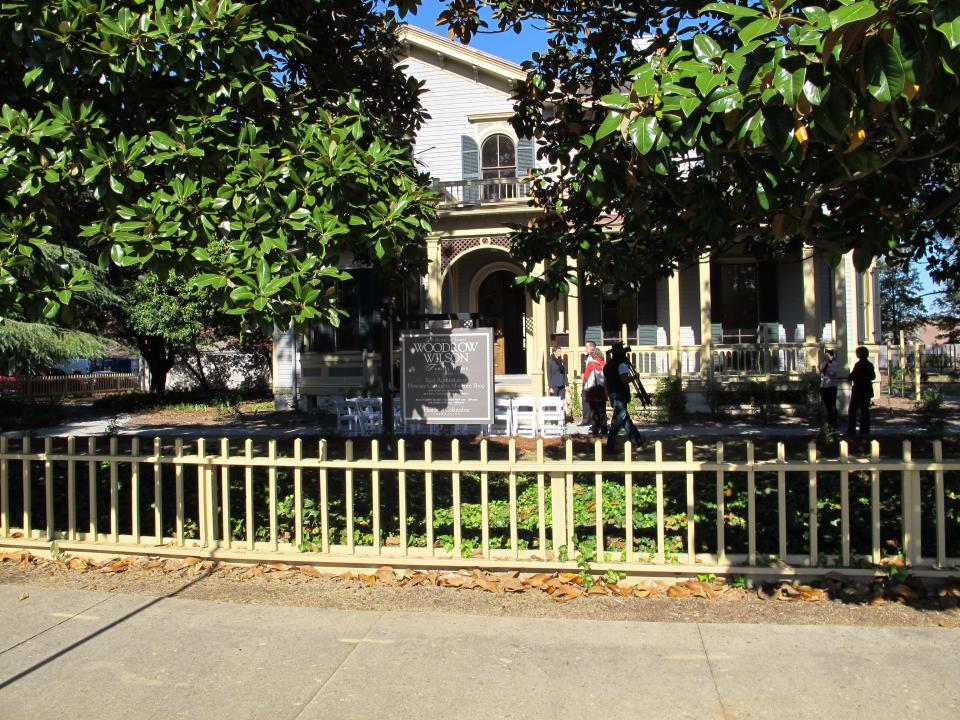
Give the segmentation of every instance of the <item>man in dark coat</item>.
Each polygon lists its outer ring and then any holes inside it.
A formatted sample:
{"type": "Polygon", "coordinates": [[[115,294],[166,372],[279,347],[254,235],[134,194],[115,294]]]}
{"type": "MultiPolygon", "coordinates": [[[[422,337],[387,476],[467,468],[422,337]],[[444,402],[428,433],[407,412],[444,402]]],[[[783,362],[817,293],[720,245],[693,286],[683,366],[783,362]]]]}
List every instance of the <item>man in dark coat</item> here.
{"type": "Polygon", "coordinates": [[[608,359],[603,371],[606,389],[612,409],[613,416],[610,424],[606,445],[608,451],[613,451],[615,440],[619,433],[621,428],[625,428],[629,440],[637,448],[643,448],[647,443],[630,418],[627,407],[631,399],[630,383],[631,379],[631,369],[628,363],[627,350],[621,342],[616,342],[608,353],[608,359]]]}
{"type": "Polygon", "coordinates": [[[848,420],[847,435],[851,437],[857,435],[857,416],[859,412],[859,434],[864,437],[870,434],[870,405],[873,394],[873,383],[876,377],[874,366],[868,359],[869,352],[866,347],[861,346],[856,349],[857,361],[850,372],[851,394],[848,412],[848,420]]]}

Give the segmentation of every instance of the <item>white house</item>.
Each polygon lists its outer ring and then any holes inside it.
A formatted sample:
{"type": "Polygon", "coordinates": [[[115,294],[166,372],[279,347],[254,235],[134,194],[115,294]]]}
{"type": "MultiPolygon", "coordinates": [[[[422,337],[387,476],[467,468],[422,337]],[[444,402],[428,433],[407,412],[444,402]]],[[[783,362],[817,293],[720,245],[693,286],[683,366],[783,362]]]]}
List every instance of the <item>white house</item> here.
{"type": "MultiPolygon", "coordinates": [[[[692,386],[707,377],[721,379],[766,376],[796,377],[815,367],[823,347],[837,347],[839,359],[852,364],[854,347],[879,343],[878,274],[856,272],[849,254],[836,269],[810,250],[774,263],[734,254],[696,258],[666,280],[653,280],[633,297],[616,297],[602,287],[579,286],[556,302],[534,302],[513,281],[522,268],[510,257],[509,226],[524,223],[539,210],[528,206],[526,176],[538,164],[533,140],[517,137],[508,121],[512,113],[511,89],[525,76],[520,66],[411,26],[403,29],[405,71],[425,83],[423,102],[430,117],[415,140],[414,155],[430,175],[442,199],[437,223],[426,241],[430,268],[420,284],[408,290],[407,313],[461,315],[451,321],[494,327],[496,390],[505,394],[544,394],[545,366],[551,341],[565,349],[573,378],[579,374],[584,342],[592,340],[602,347],[622,339],[633,347],[635,366],[645,375],[679,374],[692,386]]],[[[274,392],[283,399],[296,395],[301,406],[312,407],[320,397],[376,386],[379,360],[373,331],[378,322],[376,279],[372,271],[359,270],[341,289],[341,301],[352,315],[340,328],[314,327],[295,341],[290,333],[277,333],[274,352],[274,392]]]]}

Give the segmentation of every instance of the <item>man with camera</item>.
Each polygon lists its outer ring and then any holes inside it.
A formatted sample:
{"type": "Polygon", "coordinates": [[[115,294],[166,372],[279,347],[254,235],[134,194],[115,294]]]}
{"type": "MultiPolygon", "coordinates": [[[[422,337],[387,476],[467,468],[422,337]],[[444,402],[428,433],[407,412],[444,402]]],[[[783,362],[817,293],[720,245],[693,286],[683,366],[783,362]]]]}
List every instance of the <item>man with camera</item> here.
{"type": "Polygon", "coordinates": [[[607,362],[603,370],[606,390],[613,412],[606,445],[608,452],[613,452],[615,440],[622,427],[626,430],[629,440],[637,448],[643,448],[647,443],[630,418],[627,407],[631,399],[631,384],[634,384],[638,392],[638,400],[646,405],[651,401],[643,388],[629,360],[628,354],[630,350],[620,342],[616,342],[609,351],[607,362]]]}

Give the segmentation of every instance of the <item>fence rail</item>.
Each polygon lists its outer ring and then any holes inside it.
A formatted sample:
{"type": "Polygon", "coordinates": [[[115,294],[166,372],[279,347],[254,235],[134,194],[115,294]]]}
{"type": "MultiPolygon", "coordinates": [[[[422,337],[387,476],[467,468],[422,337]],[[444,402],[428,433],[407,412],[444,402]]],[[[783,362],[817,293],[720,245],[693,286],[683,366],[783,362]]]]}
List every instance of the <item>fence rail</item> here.
{"type": "Polygon", "coordinates": [[[282,559],[340,567],[376,565],[505,568],[532,570],[575,569],[578,554],[600,570],[612,569],[636,575],[732,574],[813,575],[834,571],[873,572],[886,555],[899,555],[919,573],[946,574],[960,566],[960,460],[944,460],[941,442],[931,443],[931,458],[913,459],[911,442],[904,441],[898,457],[883,457],[876,441],[866,456],[853,456],[844,442],[834,458],[823,457],[812,444],[788,457],[784,443],[777,443],[775,456],[759,458],[753,443],[711,446],[708,456],[688,442],[676,451],[659,443],[639,457],[626,445],[623,456],[605,457],[598,442],[591,457],[575,456],[572,441],[548,448],[539,440],[531,456],[518,458],[517,445],[461,444],[455,438],[440,452],[430,439],[415,446],[399,439],[395,454],[382,454],[377,439],[363,445],[321,440],[307,451],[300,439],[280,447],[277,440],[208,443],[156,438],[144,447],[139,438],[87,439],[82,449],[75,438],[45,438],[39,448],[31,437],[0,439],[0,545],[40,548],[56,539],[63,550],[210,557],[239,561],[282,559]]]}
{"type": "Polygon", "coordinates": [[[36,398],[74,396],[129,392],[139,389],[140,378],[134,373],[98,373],[100,374],[4,377],[0,382],[0,394],[29,399],[36,398]]]}

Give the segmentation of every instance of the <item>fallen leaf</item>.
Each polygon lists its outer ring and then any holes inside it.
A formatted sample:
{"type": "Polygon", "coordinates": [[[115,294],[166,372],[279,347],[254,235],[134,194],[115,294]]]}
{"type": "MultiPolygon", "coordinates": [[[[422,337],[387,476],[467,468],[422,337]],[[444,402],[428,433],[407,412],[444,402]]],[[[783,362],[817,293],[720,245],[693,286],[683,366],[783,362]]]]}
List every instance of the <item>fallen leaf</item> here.
{"type": "Polygon", "coordinates": [[[78,558],[73,558],[67,562],[67,567],[72,570],[87,570],[87,563],[85,560],[78,558]]]}
{"type": "Polygon", "coordinates": [[[902,584],[897,584],[890,588],[889,592],[895,599],[901,602],[913,602],[919,599],[919,594],[913,588],[901,583],[902,584]]]}
{"type": "Polygon", "coordinates": [[[538,573],[523,579],[522,582],[531,587],[540,587],[552,576],[542,573],[538,573]]]}
{"type": "Polygon", "coordinates": [[[634,589],[632,586],[618,583],[607,586],[613,593],[621,597],[626,597],[630,596],[634,593],[634,589]]]}
{"type": "Polygon", "coordinates": [[[690,590],[684,585],[677,584],[670,586],[667,590],[667,597],[674,598],[685,598],[690,596],[690,590]]]}
{"type": "Polygon", "coordinates": [[[562,588],[552,595],[558,602],[567,602],[583,595],[585,591],[578,585],[571,584],[562,585],[562,588]]]}
{"type": "Polygon", "coordinates": [[[653,588],[647,587],[633,587],[633,595],[641,599],[649,597],[653,593],[653,588]]]}
{"type": "Polygon", "coordinates": [[[201,562],[201,559],[197,557],[188,557],[181,560],[181,566],[186,567],[190,566],[195,565],[201,562]]]}
{"type": "Polygon", "coordinates": [[[151,560],[144,563],[141,567],[142,570],[151,570],[157,568],[163,567],[164,562],[160,560],[151,560]]]}
{"type": "Polygon", "coordinates": [[[301,565],[296,568],[301,574],[313,577],[321,577],[322,574],[316,567],[308,565],[301,565]]]}
{"type": "Polygon", "coordinates": [[[27,599],[30,597],[28,593],[24,592],[21,592],[18,597],[18,601],[22,601],[27,599]]]}
{"type": "Polygon", "coordinates": [[[364,583],[372,585],[376,583],[377,578],[375,574],[358,574],[358,578],[364,583]]]}
{"type": "Polygon", "coordinates": [[[388,566],[382,566],[377,571],[375,575],[378,582],[385,585],[391,585],[395,584],[397,580],[396,575],[392,567],[388,566]]]}
{"type": "Polygon", "coordinates": [[[507,579],[503,584],[502,589],[506,592],[524,592],[529,590],[530,586],[519,580],[515,579],[507,579]]]}
{"type": "Polygon", "coordinates": [[[271,571],[283,572],[291,569],[291,566],[283,563],[273,563],[266,566],[271,571]]]}
{"type": "Polygon", "coordinates": [[[609,593],[606,587],[603,583],[596,582],[587,590],[587,594],[596,596],[597,595],[605,596],[609,593]]]}

